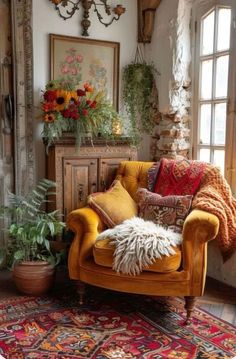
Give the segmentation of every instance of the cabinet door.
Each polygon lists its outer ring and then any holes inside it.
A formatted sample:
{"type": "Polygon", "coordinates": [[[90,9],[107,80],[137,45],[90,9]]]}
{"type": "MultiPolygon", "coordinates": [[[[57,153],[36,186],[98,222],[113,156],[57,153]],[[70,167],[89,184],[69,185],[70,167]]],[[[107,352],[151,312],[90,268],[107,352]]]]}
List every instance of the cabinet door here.
{"type": "Polygon", "coordinates": [[[82,207],[86,205],[87,197],[89,194],[97,191],[97,172],[98,170],[97,159],[91,158],[86,159],[82,158],[63,158],[63,162],[64,180],[63,186],[64,212],[65,216],[71,211],[78,208],[82,207]]]}
{"type": "Polygon", "coordinates": [[[117,158],[115,157],[113,158],[102,158],[100,162],[100,167],[99,186],[99,191],[104,191],[108,189],[112,183],[115,178],[117,169],[121,161],[126,161],[131,159],[128,157],[121,157],[117,158]]]}

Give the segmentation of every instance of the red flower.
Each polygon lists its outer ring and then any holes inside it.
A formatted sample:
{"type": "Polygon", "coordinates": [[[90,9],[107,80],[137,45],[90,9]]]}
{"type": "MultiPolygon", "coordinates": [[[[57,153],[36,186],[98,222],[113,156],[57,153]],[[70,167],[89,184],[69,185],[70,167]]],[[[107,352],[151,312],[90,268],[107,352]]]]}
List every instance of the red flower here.
{"type": "Polygon", "coordinates": [[[75,103],[71,103],[69,106],[70,111],[72,111],[76,109],[77,109],[76,104],[75,103]]]}
{"type": "Polygon", "coordinates": [[[90,106],[92,102],[91,100],[86,100],[86,104],[90,106]]]}
{"type": "Polygon", "coordinates": [[[55,103],[53,102],[45,102],[47,103],[43,103],[42,106],[44,112],[48,112],[56,110],[55,109],[55,103]]]}
{"type": "Polygon", "coordinates": [[[62,114],[64,118],[70,118],[71,116],[70,115],[71,113],[69,109],[67,109],[63,111],[62,114]]]}
{"type": "Polygon", "coordinates": [[[97,104],[97,103],[98,102],[94,101],[90,104],[90,108],[96,108],[97,104]]]}
{"type": "Polygon", "coordinates": [[[88,110],[87,109],[83,109],[82,112],[83,115],[86,116],[88,115],[88,110]]]}
{"type": "Polygon", "coordinates": [[[77,90],[77,95],[80,96],[85,96],[86,94],[86,92],[84,90],[80,89],[77,90]]]}
{"type": "Polygon", "coordinates": [[[71,112],[71,116],[70,117],[75,120],[79,119],[79,115],[77,111],[78,110],[75,110],[71,112]]]}
{"type": "Polygon", "coordinates": [[[44,98],[47,102],[51,102],[55,101],[57,97],[56,92],[56,91],[49,90],[45,92],[43,96],[44,96],[44,98]]]}

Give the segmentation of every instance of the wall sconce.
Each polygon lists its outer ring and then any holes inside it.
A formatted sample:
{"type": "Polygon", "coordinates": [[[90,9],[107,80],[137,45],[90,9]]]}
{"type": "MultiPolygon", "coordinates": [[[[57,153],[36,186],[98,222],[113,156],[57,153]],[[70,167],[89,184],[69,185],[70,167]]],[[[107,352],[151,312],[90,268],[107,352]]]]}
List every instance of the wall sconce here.
{"type": "Polygon", "coordinates": [[[82,36],[89,36],[88,29],[90,27],[91,23],[89,19],[89,11],[93,5],[94,7],[94,11],[96,14],[100,23],[107,27],[113,23],[113,21],[118,21],[120,17],[126,10],[122,5],[118,5],[112,9],[107,3],[108,0],[101,0],[98,3],[93,0],[48,0],[55,4],[55,8],[58,12],[59,16],[65,20],[66,20],[72,17],[76,11],[80,9],[78,5],[82,5],[84,11],[83,16],[81,23],[83,29],[82,36]],[[104,21],[103,17],[99,11],[99,6],[102,6],[107,16],[109,16],[109,21],[104,21]],[[115,15],[112,16],[112,10],[115,15]]]}

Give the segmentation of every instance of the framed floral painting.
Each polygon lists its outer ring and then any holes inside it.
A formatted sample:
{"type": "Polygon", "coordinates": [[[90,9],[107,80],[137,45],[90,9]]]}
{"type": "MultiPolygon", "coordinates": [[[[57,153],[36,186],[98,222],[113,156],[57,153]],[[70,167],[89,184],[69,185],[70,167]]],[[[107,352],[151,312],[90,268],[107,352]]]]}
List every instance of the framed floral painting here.
{"type": "Polygon", "coordinates": [[[119,78],[119,42],[114,42],[97,40],[50,34],[51,66],[51,79],[63,80],[68,81],[76,86],[86,83],[88,83],[94,87],[99,91],[103,89],[108,99],[112,102],[114,107],[118,110],[119,78]]]}

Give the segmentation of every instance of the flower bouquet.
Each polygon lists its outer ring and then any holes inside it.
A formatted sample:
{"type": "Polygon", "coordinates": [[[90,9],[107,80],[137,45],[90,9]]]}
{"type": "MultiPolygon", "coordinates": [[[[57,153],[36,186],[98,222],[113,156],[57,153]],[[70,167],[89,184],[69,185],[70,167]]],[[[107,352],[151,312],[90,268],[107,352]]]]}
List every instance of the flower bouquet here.
{"type": "Polygon", "coordinates": [[[72,132],[76,139],[77,146],[80,146],[81,142],[88,132],[92,137],[96,137],[99,135],[104,138],[109,138],[112,134],[112,124],[114,120],[118,118],[118,114],[106,98],[102,91],[96,92],[90,84],[85,83],[82,88],[74,88],[71,82],[54,80],[49,82],[46,86],[43,96],[42,104],[44,125],[42,134],[49,147],[54,141],[62,136],[64,132],[72,132]]]}

